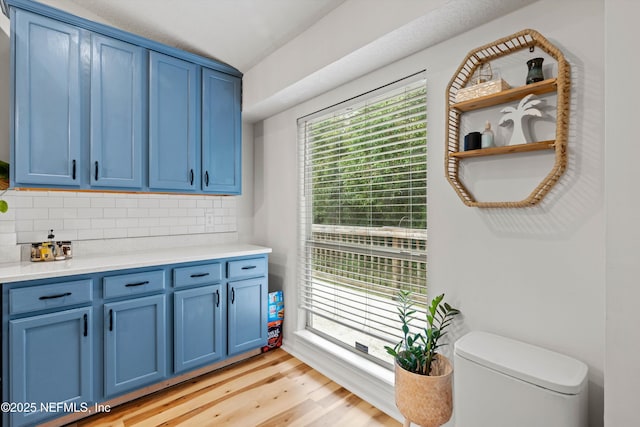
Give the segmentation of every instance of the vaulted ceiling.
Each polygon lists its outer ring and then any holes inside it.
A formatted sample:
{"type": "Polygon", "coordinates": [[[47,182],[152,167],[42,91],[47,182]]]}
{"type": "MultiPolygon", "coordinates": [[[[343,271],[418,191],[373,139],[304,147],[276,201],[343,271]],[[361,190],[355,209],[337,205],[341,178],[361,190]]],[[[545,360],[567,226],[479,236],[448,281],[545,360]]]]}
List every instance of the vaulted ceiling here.
{"type": "Polygon", "coordinates": [[[42,3],[94,20],[167,44],[227,63],[244,72],[284,44],[295,37],[345,0],[184,0],[176,1],[144,0],[38,0],[42,3]]]}
{"type": "Polygon", "coordinates": [[[400,59],[524,6],[537,0],[178,0],[37,0],[44,4],[166,44],[227,63],[243,72],[243,120],[253,123],[400,59]]]}

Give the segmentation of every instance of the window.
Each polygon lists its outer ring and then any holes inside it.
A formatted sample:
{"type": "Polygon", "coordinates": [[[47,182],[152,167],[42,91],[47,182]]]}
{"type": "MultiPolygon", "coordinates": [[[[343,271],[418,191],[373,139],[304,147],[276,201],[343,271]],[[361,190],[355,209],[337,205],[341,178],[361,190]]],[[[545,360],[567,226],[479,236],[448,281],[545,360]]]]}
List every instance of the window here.
{"type": "Polygon", "coordinates": [[[383,364],[393,363],[384,350],[384,345],[394,345],[400,338],[395,297],[399,289],[411,290],[419,303],[418,310],[423,311],[426,298],[427,185],[426,104],[426,83],[421,72],[418,80],[398,82],[299,120],[300,174],[300,278],[299,303],[307,314],[307,328],[342,345],[368,355],[372,359],[383,364]]]}

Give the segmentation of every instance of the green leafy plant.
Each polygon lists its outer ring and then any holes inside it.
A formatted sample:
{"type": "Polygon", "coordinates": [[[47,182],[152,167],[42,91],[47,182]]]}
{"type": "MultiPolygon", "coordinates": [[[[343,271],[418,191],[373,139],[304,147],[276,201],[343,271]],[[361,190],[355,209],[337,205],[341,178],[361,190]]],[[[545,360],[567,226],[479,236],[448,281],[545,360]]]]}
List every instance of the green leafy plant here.
{"type": "MultiPolygon", "coordinates": [[[[8,204],[5,200],[1,199],[0,200],[0,213],[4,213],[7,212],[8,208],[8,204]]],[[[0,197],[1,196],[5,193],[6,193],[6,189],[4,192],[0,193],[0,197]]]]}
{"type": "MultiPolygon", "coordinates": [[[[9,164],[1,160],[0,161],[0,190],[5,190],[0,193],[0,197],[4,195],[9,187],[10,182],[9,181],[9,164]]],[[[8,203],[4,200],[0,198],[0,213],[5,213],[8,209],[8,203]]]]}
{"type": "Polygon", "coordinates": [[[444,294],[434,297],[427,309],[426,319],[428,324],[421,332],[412,333],[410,324],[412,317],[416,312],[411,292],[402,290],[398,292],[399,302],[398,313],[402,325],[403,339],[393,347],[385,346],[385,350],[394,357],[401,368],[414,373],[424,375],[430,375],[438,348],[445,344],[440,341],[446,334],[445,329],[452,323],[453,318],[461,312],[443,301],[444,294]]]}

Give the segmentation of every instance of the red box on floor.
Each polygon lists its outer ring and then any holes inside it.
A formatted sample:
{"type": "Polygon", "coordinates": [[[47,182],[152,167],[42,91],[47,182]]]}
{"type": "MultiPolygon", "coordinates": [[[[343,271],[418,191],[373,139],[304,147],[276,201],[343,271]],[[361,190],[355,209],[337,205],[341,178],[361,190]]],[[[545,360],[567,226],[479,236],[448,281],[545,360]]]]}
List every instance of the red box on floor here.
{"type": "Polygon", "coordinates": [[[282,327],[284,316],[284,304],[282,291],[268,293],[268,338],[267,345],[262,348],[262,352],[268,351],[274,348],[279,348],[282,344],[282,327]]]}

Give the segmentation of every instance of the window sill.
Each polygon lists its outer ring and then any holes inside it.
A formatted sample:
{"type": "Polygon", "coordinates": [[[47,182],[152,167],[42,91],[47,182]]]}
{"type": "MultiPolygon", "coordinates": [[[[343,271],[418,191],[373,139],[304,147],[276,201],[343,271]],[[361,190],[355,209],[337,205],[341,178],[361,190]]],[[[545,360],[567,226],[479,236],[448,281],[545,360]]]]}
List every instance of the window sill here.
{"type": "Polygon", "coordinates": [[[342,347],[307,330],[302,330],[294,332],[297,338],[305,341],[309,344],[327,353],[332,357],[341,359],[344,363],[349,365],[353,369],[357,369],[368,372],[367,374],[390,386],[394,386],[394,375],[393,370],[384,367],[342,347]]]}
{"type": "Polygon", "coordinates": [[[403,420],[395,405],[394,386],[394,372],[319,336],[307,330],[300,330],[293,333],[293,340],[285,341],[283,345],[283,349],[358,396],[397,420],[403,420]]]}

